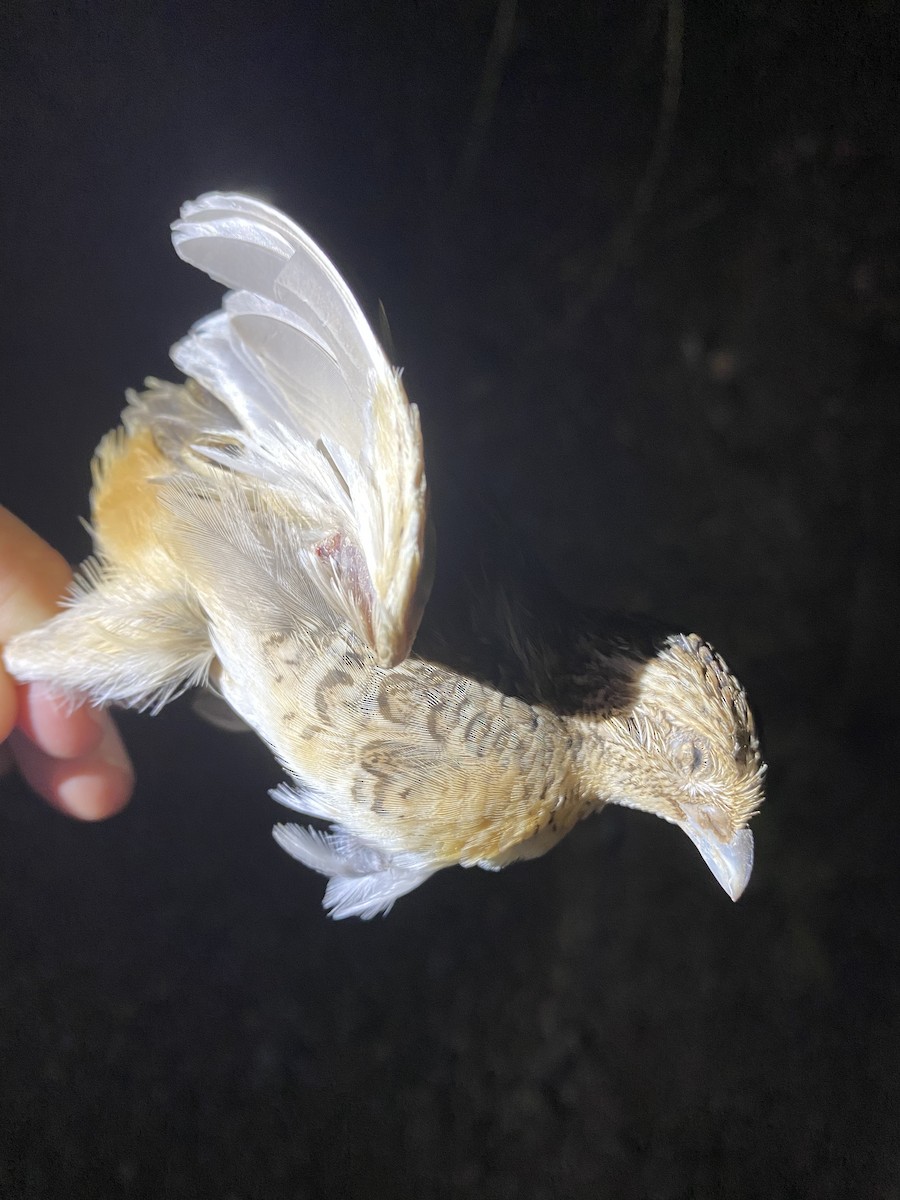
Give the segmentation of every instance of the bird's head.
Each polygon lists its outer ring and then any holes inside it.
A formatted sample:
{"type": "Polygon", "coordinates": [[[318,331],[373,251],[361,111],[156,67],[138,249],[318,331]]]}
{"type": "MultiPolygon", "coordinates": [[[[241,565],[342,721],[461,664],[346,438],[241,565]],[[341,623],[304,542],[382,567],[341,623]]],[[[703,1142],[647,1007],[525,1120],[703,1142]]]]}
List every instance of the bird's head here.
{"type": "Polygon", "coordinates": [[[763,800],[762,782],[765,770],[754,725],[744,690],[712,648],[696,635],[669,636],[659,650],[634,672],[628,703],[600,720],[582,717],[586,744],[596,744],[596,783],[599,799],[652,813],[680,827],[691,838],[719,883],[734,901],[741,895],[749,879],[753,862],[753,837],[746,825],[763,800]]]}

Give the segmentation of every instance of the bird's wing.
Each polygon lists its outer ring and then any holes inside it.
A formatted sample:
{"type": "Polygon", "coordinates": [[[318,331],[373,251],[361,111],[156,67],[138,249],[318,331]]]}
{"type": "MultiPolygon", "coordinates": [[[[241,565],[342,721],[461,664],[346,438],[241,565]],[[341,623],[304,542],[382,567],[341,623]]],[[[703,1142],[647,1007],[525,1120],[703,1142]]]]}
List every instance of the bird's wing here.
{"type": "Polygon", "coordinates": [[[268,204],[240,194],[210,193],[185,204],[172,228],[177,254],[229,288],[220,310],[200,321],[170,352],[176,365],[226,407],[225,424],[220,406],[193,405],[192,449],[272,495],[279,512],[292,514],[298,572],[318,590],[328,607],[370,644],[381,666],[394,666],[409,653],[425,600],[421,578],[426,526],[426,489],[419,417],[348,287],[321,249],[296,225],[268,204]]]}

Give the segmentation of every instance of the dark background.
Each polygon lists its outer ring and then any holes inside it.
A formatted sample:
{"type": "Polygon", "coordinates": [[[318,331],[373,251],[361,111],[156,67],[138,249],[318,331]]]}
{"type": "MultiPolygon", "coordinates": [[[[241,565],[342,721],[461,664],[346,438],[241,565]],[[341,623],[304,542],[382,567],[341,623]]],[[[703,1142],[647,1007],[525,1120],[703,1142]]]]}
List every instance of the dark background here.
{"type": "Polygon", "coordinates": [[[268,829],[283,814],[265,795],[279,774],[261,744],[208,729],[181,702],[157,718],[122,717],[140,776],[131,808],[102,827],[73,824],[4,780],[0,813],[0,1197],[270,1200],[334,1197],[660,1198],[900,1196],[900,1035],[896,625],[900,528],[896,454],[900,373],[900,186],[898,5],[728,2],[287,4],[224,2],[201,9],[170,4],[14,4],[3,17],[0,128],[0,498],[75,561],[85,555],[89,454],[144,374],[172,375],[166,348],[217,301],[219,289],[175,259],[166,230],[181,201],[209,188],[251,188],[294,214],[335,257],[371,312],[383,300],[410,392],[421,406],[433,476],[464,491],[481,478],[572,595],[673,620],[712,639],[746,684],[762,722],[770,774],[749,892],[732,907],[684,836],[661,822],[617,809],[585,824],[548,858],[501,873],[446,871],[372,924],[328,922],[319,906],[323,882],[278,851],[268,829]]]}

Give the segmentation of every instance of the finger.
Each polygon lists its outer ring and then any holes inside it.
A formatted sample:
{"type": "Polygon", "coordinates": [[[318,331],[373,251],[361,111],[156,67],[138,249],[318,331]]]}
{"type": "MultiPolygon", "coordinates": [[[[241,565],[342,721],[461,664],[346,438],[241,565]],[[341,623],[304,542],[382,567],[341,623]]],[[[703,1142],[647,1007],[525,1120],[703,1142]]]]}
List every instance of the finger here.
{"type": "Polygon", "coordinates": [[[97,748],[110,722],[110,718],[100,710],[85,702],[76,705],[71,698],[59,694],[45,683],[19,686],[18,726],[38,748],[57,758],[80,758],[97,748]]]}
{"type": "Polygon", "coordinates": [[[10,512],[0,505],[0,643],[4,643],[16,634],[34,627],[56,614],[59,599],[69,585],[71,572],[63,557],[10,512]]]}
{"type": "Polygon", "coordinates": [[[19,699],[15,683],[6,672],[0,659],[0,745],[4,742],[15,725],[17,718],[19,699]]]}
{"type": "Polygon", "coordinates": [[[130,762],[114,725],[109,720],[106,732],[95,750],[79,758],[58,759],[43,753],[19,730],[14,731],[9,743],[19,768],[29,786],[60,811],[83,820],[99,820],[112,815],[125,806],[133,790],[134,776],[130,762]]]}
{"type": "MultiPolygon", "coordinates": [[[[0,646],[16,634],[31,628],[54,615],[58,599],[70,583],[71,573],[64,559],[8,510],[0,506],[0,646]]],[[[5,670],[0,659],[0,742],[4,741],[16,722],[20,697],[16,693],[16,686],[5,670]]]]}
{"type": "MultiPolygon", "coordinates": [[[[133,785],[133,770],[110,717],[88,704],[72,708],[43,684],[16,688],[0,662],[0,742],[8,735],[14,723],[21,725],[12,740],[15,758],[30,785],[53,805],[73,815],[94,819],[115,813],[129,798],[133,785]]],[[[66,591],[72,575],[64,559],[15,516],[0,505],[0,646],[14,635],[36,626],[56,613],[60,596],[66,591]]]]}

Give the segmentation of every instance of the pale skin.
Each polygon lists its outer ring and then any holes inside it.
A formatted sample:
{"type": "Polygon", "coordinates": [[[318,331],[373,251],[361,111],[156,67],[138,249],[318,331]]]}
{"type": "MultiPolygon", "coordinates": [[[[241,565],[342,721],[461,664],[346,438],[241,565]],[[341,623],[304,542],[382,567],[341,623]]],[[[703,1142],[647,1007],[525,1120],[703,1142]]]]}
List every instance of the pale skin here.
{"type": "MultiPolygon", "coordinates": [[[[19,684],[8,675],[0,658],[0,775],[15,766],[32,789],[59,811],[83,820],[100,820],[115,814],[127,803],[133,788],[134,772],[126,750],[109,714],[87,703],[74,708],[42,683],[19,684]]],[[[54,615],[72,577],[66,560],[9,511],[0,506],[0,648],[13,636],[36,627],[54,615]]]]}

